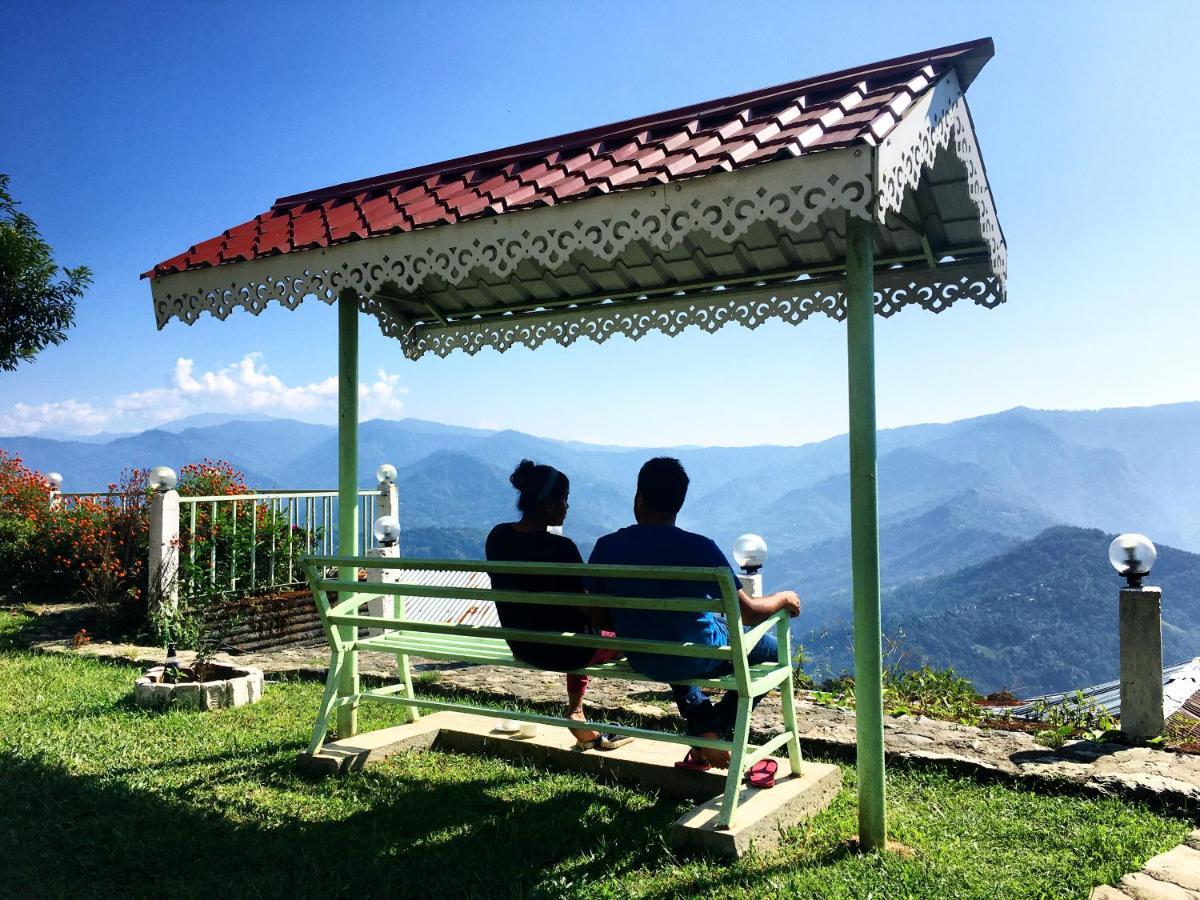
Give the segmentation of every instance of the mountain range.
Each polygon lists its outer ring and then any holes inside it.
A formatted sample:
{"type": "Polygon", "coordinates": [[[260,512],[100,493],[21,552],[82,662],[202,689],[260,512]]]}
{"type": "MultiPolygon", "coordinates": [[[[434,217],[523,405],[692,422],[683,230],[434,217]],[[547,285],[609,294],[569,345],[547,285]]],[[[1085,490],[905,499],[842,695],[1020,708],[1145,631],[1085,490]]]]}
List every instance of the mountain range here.
{"type": "MultiPolygon", "coordinates": [[[[1017,409],[950,423],[908,426],[879,432],[880,543],[885,615],[930,660],[956,660],[991,686],[1021,687],[1021,681],[1000,685],[1000,668],[976,665],[944,641],[920,637],[934,622],[920,615],[921,592],[933,585],[942,597],[980,589],[973,573],[1022,549],[1053,525],[1090,529],[1090,537],[1060,542],[1063,553],[1087,553],[1087,560],[1063,557],[1060,571],[1081,574],[1097,559],[1105,567],[1106,534],[1139,530],[1167,548],[1200,549],[1200,402],[1151,407],[1077,412],[1017,409]]],[[[415,555],[477,557],[490,525],[513,517],[515,497],[506,477],[522,457],[553,464],[571,476],[571,512],[565,528],[586,556],[599,535],[630,522],[637,469],[646,458],[666,454],[681,458],[693,482],[679,525],[711,535],[724,548],[746,530],[764,535],[771,549],[763,577],[767,588],[798,587],[806,603],[798,635],[835,634],[849,611],[849,529],[846,436],[800,446],[633,448],[604,446],[406,419],[364,421],[359,434],[360,484],[370,485],[377,464],[390,461],[399,471],[404,552],[415,555]]],[[[63,472],[67,490],[101,490],[127,466],[180,465],[207,457],[228,460],[257,488],[332,488],[336,482],[337,437],[333,428],[283,419],[202,417],[133,435],[70,440],[33,437],[0,438],[0,447],[18,453],[34,468],[63,472]]],[[[1110,668],[1046,664],[1024,682],[1029,689],[1054,690],[1081,686],[1070,680],[1110,668]]],[[[803,638],[828,667],[843,664],[836,641],[803,638]]],[[[1031,588],[1010,575],[995,582],[1017,593],[1031,588]]],[[[1185,639],[1167,646],[1192,656],[1185,639]]],[[[1043,583],[1060,582],[1054,571],[1041,572],[1043,583]]],[[[1200,608],[1200,582],[1188,600],[1200,608]]],[[[1113,657],[1097,639],[1102,662],[1113,657]]],[[[1116,598],[1110,573],[1101,580],[1116,598]]],[[[1187,589],[1189,575],[1175,589],[1187,589]]]]}

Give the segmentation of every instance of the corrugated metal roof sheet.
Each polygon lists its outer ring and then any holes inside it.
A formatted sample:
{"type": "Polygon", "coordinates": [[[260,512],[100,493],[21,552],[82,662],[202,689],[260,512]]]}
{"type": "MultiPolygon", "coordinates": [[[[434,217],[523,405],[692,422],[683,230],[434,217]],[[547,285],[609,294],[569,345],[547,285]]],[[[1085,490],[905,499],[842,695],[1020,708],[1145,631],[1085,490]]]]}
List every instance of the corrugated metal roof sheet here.
{"type": "MultiPolygon", "coordinates": [[[[404,597],[406,617],[416,621],[435,623],[498,627],[500,623],[494,603],[490,601],[420,597],[404,597]]],[[[483,572],[457,572],[426,570],[409,570],[402,574],[400,584],[424,585],[453,588],[490,589],[491,585],[489,575],[483,572]]]]}
{"type": "MultiPolygon", "coordinates": [[[[1194,706],[1200,714],[1200,699],[1195,698],[1200,689],[1200,657],[1164,669],[1164,717],[1167,718],[1189,705],[1194,706]]],[[[1112,681],[1082,689],[1083,696],[1104,707],[1115,716],[1120,715],[1120,680],[1112,681]]],[[[1074,698],[1074,691],[1032,697],[1020,706],[1001,708],[1015,717],[1028,718],[1035,703],[1040,701],[1050,706],[1057,705],[1074,698]]]]}
{"type": "Polygon", "coordinates": [[[279,198],[271,209],[154,266],[147,278],[413,230],[718,173],[855,145],[878,145],[900,120],[901,115],[952,68],[963,91],[993,53],[992,40],[984,38],[570,134],[279,198]]]}

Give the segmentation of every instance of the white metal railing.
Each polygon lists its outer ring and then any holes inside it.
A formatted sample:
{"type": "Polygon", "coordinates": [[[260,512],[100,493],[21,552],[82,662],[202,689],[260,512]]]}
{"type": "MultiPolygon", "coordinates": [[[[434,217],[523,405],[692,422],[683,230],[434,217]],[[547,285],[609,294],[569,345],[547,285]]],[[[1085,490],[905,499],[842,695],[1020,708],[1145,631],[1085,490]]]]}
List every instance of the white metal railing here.
{"type": "MultiPolygon", "coordinates": [[[[305,580],[297,558],[301,555],[332,555],[337,552],[338,492],[334,490],[274,490],[235,495],[179,496],[179,545],[188,560],[187,576],[179,586],[185,596],[193,594],[207,582],[208,591],[229,592],[281,589],[302,584],[305,580]],[[198,524],[212,527],[219,522],[231,531],[223,545],[214,534],[197,535],[198,524]],[[250,531],[246,552],[238,552],[238,529],[250,531]],[[281,532],[289,538],[280,546],[281,532]],[[260,536],[260,522],[264,533],[260,536]]],[[[358,527],[362,552],[375,548],[373,528],[380,491],[365,488],[359,491],[358,527]]]]}
{"type": "Polygon", "coordinates": [[[103,504],[112,505],[115,499],[117,507],[124,510],[130,501],[126,493],[111,491],[89,492],[68,492],[50,491],[49,497],[51,506],[62,504],[68,505],[75,504],[82,500],[92,500],[103,504]]]}

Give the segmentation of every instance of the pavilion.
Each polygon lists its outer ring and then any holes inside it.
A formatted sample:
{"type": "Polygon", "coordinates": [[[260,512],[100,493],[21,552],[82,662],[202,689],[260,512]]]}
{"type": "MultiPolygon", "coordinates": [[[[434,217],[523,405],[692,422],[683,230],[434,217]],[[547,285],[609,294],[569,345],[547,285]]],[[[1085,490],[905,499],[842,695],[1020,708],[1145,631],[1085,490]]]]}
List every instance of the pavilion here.
{"type": "Polygon", "coordinates": [[[623,122],[279,198],[267,211],[156,265],[149,273],[158,327],[175,318],[189,324],[206,312],[224,320],[237,307],[257,315],[274,302],[293,309],[309,296],[339,306],[339,554],[356,554],[358,312],[370,314],[409,358],[577,341],[699,328],[712,332],[731,322],[753,329],[771,318],[797,324],[817,313],[847,322],[860,833],[864,846],[881,847],[886,836],[881,681],[873,312],[886,317],[913,303],[936,313],[963,299],[990,308],[1005,300],[1006,248],[964,93],[994,52],[988,38],[871,64],[623,122]]]}

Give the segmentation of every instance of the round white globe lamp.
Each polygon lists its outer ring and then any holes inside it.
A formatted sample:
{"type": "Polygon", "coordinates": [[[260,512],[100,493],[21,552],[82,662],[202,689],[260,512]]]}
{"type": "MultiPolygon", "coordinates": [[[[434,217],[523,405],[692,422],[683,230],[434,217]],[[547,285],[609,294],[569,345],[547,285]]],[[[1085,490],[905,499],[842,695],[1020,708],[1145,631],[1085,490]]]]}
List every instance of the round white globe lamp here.
{"type": "Polygon", "coordinates": [[[383,463],[377,469],[376,474],[377,482],[383,484],[390,484],[395,483],[397,475],[397,469],[393,464],[383,463]]]}
{"type": "Polygon", "coordinates": [[[172,490],[178,485],[178,478],[175,472],[170,467],[164,466],[157,466],[152,469],[149,475],[149,484],[152,490],[156,492],[164,492],[172,490]]]}
{"type": "Polygon", "coordinates": [[[400,525],[396,516],[386,515],[374,520],[373,533],[378,544],[386,547],[395,545],[398,541],[400,534],[400,525]]]}
{"type": "Polygon", "coordinates": [[[63,476],[57,472],[48,472],[45,477],[46,481],[52,490],[56,492],[60,491],[63,481],[63,476]]]}
{"type": "Polygon", "coordinates": [[[733,546],[733,555],[735,563],[747,574],[754,574],[763,566],[767,557],[767,544],[762,536],[752,533],[746,533],[736,539],[733,546]]]}
{"type": "Polygon", "coordinates": [[[1157,552],[1153,543],[1145,535],[1134,533],[1125,533],[1117,536],[1111,543],[1109,549],[1109,560],[1116,571],[1126,579],[1131,587],[1140,587],[1142,578],[1148,575],[1157,558],[1157,552]]]}

